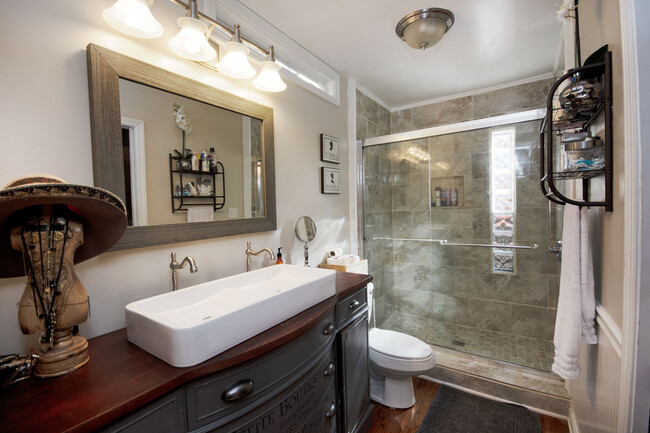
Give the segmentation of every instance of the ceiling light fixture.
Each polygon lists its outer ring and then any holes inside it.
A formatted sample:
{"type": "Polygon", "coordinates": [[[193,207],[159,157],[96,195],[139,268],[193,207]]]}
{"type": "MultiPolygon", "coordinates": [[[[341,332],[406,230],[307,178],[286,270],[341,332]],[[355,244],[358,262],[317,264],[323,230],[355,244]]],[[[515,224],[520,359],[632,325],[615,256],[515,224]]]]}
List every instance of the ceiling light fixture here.
{"type": "MultiPolygon", "coordinates": [[[[256,75],[257,71],[250,63],[248,55],[252,52],[267,60],[261,62],[261,72],[254,84],[257,89],[272,92],[278,92],[286,89],[286,85],[281,78],[279,72],[283,65],[275,61],[272,45],[267,51],[255,43],[241,36],[239,25],[235,25],[233,30],[197,10],[197,0],[190,0],[187,4],[181,0],[168,0],[188,11],[188,16],[179,18],[177,22],[181,29],[177,35],[169,41],[168,47],[176,54],[184,58],[195,61],[215,71],[214,64],[204,63],[215,58],[217,53],[208,41],[216,29],[231,40],[225,43],[225,53],[216,66],[216,70],[230,77],[239,78],[250,78],[256,75]]],[[[103,11],[103,17],[115,29],[131,36],[143,38],[155,38],[161,36],[164,29],[148,9],[154,0],[117,0],[113,6],[103,11]]]]}
{"type": "Polygon", "coordinates": [[[261,72],[253,82],[253,85],[260,90],[272,92],[280,92],[285,90],[287,86],[281,78],[279,74],[279,70],[280,66],[275,62],[274,52],[274,48],[270,45],[268,49],[269,54],[266,61],[261,62],[261,72]]]}
{"type": "Polygon", "coordinates": [[[410,47],[423,50],[436,44],[452,26],[454,24],[455,18],[452,12],[448,10],[440,8],[428,8],[416,11],[407,15],[399,21],[395,30],[398,37],[405,41],[410,47]]]}
{"type": "Polygon", "coordinates": [[[149,5],[153,3],[153,0],[117,0],[111,7],[104,10],[102,16],[107,23],[117,30],[126,34],[134,37],[151,39],[160,37],[163,33],[163,27],[154,17],[149,9],[149,5]]]}
{"type": "Polygon", "coordinates": [[[252,66],[249,61],[247,56],[250,51],[241,41],[239,25],[234,25],[234,31],[231,41],[226,43],[225,48],[226,55],[217,63],[218,71],[229,77],[241,79],[251,78],[256,75],[256,71],[252,66]]]}
{"type": "Polygon", "coordinates": [[[168,42],[168,46],[174,53],[189,60],[198,61],[208,61],[216,58],[216,52],[210,45],[206,37],[208,33],[208,26],[198,19],[196,0],[190,0],[190,4],[189,16],[178,18],[177,23],[181,28],[178,34],[168,42]]]}

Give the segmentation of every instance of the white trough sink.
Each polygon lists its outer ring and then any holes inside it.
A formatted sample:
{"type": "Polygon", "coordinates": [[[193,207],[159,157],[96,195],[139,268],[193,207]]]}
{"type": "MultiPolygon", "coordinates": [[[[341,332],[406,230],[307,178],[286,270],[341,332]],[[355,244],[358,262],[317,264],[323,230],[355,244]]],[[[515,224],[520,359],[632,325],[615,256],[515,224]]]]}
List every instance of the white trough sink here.
{"type": "Polygon", "coordinates": [[[208,282],[134,302],[126,306],[127,335],[128,340],[175,367],[186,367],[198,364],[240,343],[330,297],[335,294],[335,271],[326,269],[302,267],[291,265],[276,265],[258,270],[208,282]]]}

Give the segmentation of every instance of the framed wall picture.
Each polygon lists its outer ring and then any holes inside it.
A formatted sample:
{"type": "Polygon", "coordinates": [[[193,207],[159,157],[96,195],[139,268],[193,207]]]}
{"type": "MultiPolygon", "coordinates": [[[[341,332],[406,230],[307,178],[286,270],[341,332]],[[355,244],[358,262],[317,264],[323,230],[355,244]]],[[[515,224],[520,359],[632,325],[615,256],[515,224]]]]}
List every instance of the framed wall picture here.
{"type": "Polygon", "coordinates": [[[321,192],[324,194],[336,194],[340,193],[340,170],[338,169],[326,167],[321,167],[321,192]]]}
{"type": "Polygon", "coordinates": [[[321,160],[325,162],[340,163],[339,148],[339,139],[325,134],[321,134],[321,160]]]}

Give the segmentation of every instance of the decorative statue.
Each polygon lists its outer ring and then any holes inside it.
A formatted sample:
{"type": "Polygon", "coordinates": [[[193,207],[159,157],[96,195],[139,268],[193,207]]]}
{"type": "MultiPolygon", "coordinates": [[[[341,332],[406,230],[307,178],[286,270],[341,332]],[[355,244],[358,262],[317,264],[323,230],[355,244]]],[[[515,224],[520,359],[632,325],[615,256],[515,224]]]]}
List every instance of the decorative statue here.
{"type": "Polygon", "coordinates": [[[87,339],[73,333],[74,329],[88,318],[89,300],[85,289],[74,271],[73,265],[93,257],[113,246],[123,235],[127,223],[125,207],[121,200],[110,192],[89,186],[68,184],[60,178],[48,175],[21,177],[0,190],[0,250],[4,258],[0,262],[0,278],[27,275],[27,283],[19,304],[18,319],[23,334],[39,334],[41,345],[33,374],[40,377],[56,377],[73,371],[88,363],[87,339]]]}

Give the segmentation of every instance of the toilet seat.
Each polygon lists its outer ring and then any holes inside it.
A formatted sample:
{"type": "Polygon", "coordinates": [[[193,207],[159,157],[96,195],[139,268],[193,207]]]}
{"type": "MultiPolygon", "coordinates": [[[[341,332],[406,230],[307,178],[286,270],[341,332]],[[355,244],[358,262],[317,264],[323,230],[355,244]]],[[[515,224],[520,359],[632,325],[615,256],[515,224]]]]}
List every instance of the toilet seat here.
{"type": "Polygon", "coordinates": [[[429,345],[414,337],[406,334],[394,331],[374,328],[369,331],[369,350],[384,358],[394,358],[406,361],[422,361],[431,358],[433,352],[429,345]]]}

